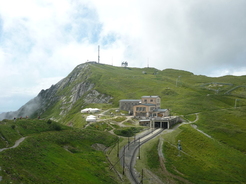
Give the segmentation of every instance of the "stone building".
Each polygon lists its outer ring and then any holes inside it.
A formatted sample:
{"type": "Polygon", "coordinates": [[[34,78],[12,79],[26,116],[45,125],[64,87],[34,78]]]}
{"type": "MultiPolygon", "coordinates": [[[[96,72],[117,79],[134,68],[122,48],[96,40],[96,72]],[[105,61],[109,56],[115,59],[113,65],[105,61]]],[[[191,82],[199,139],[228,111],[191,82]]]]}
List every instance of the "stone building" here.
{"type": "Polygon", "coordinates": [[[142,96],[140,100],[129,99],[121,100],[120,101],[120,110],[124,110],[130,112],[128,113],[132,115],[139,119],[139,124],[143,126],[147,126],[153,128],[161,128],[168,129],[175,124],[180,121],[180,118],[175,116],[169,116],[169,109],[161,109],[161,98],[158,96],[142,96]]]}
{"type": "Polygon", "coordinates": [[[130,115],[132,115],[140,117],[164,117],[169,115],[169,110],[167,109],[160,109],[161,103],[161,98],[158,96],[142,96],[141,99],[128,99],[120,100],[120,110],[123,110],[129,112],[130,115]]]}
{"type": "Polygon", "coordinates": [[[124,100],[120,100],[119,107],[120,111],[121,110],[127,111],[131,116],[133,113],[133,106],[137,105],[142,101],[139,99],[122,99],[124,100]]]}
{"type": "Polygon", "coordinates": [[[133,114],[134,116],[143,117],[164,117],[169,115],[169,110],[167,109],[160,109],[161,105],[161,98],[158,96],[142,96],[140,104],[134,106],[133,109],[133,114]]]}

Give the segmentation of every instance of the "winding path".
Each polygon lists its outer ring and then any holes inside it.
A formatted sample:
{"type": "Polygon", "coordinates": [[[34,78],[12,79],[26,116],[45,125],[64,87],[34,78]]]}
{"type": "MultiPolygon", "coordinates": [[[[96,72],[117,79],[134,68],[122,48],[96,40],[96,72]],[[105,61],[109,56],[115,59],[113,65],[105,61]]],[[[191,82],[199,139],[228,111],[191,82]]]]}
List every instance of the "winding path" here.
{"type": "Polygon", "coordinates": [[[4,148],[0,149],[0,153],[1,152],[8,149],[17,148],[15,147],[19,146],[20,143],[24,141],[26,137],[23,137],[21,138],[15,142],[14,146],[6,148],[4,148]]]}

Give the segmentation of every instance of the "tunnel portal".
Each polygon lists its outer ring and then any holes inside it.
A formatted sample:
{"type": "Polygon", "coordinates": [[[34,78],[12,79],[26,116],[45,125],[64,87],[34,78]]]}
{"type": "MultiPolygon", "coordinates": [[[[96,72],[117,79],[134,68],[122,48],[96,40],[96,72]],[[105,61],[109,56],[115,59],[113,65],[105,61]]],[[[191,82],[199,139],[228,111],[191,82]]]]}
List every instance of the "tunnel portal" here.
{"type": "Polygon", "coordinates": [[[162,128],[167,129],[168,127],[168,122],[155,122],[155,126],[154,124],[155,128],[162,128]]]}

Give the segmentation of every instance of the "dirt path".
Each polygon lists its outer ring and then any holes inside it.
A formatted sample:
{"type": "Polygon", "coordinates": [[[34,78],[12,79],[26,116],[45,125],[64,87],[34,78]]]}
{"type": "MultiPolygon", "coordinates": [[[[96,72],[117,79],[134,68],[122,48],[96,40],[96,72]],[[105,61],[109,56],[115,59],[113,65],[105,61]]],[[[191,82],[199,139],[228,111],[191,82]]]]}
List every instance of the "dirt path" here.
{"type": "Polygon", "coordinates": [[[15,147],[19,146],[20,143],[24,141],[26,137],[23,137],[21,138],[15,142],[14,146],[6,148],[4,148],[0,149],[0,153],[1,152],[8,149],[17,148],[15,147]]]}
{"type": "MultiPolygon", "coordinates": [[[[21,138],[15,142],[14,146],[6,148],[4,148],[0,149],[0,153],[1,152],[8,149],[17,148],[15,147],[19,146],[20,143],[24,141],[26,137],[23,137],[21,138]]],[[[1,182],[3,177],[1,175],[0,178],[0,182],[1,182]]],[[[0,170],[1,172],[1,168],[0,166],[0,170]]]]}
{"type": "Polygon", "coordinates": [[[159,138],[158,150],[159,160],[161,167],[162,171],[161,169],[162,174],[166,176],[166,181],[165,181],[166,183],[175,184],[177,181],[178,180],[182,182],[183,183],[191,184],[192,183],[187,180],[179,176],[173,174],[168,171],[165,166],[165,160],[162,150],[163,144],[163,140],[164,142],[163,138],[159,138]]]}
{"type": "Polygon", "coordinates": [[[118,124],[120,127],[125,127],[127,126],[122,123],[129,121],[127,120],[131,120],[133,116],[126,116],[126,119],[118,124]]]}

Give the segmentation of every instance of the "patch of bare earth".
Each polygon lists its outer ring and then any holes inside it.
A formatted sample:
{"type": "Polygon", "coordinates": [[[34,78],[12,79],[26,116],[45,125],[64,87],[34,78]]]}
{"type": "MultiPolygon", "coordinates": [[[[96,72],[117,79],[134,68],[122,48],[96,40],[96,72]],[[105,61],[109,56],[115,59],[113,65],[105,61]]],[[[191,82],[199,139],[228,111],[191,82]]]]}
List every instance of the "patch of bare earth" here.
{"type": "Polygon", "coordinates": [[[105,151],[105,150],[107,147],[105,145],[97,143],[96,143],[91,146],[91,147],[96,150],[101,151],[105,151]]]}

